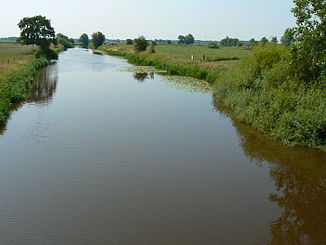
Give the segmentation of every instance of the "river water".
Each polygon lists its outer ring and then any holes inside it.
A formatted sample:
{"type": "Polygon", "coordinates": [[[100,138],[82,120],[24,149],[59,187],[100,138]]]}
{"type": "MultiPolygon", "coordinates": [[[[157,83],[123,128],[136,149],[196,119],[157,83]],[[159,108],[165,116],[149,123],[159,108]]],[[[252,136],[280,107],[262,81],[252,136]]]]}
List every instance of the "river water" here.
{"type": "Polygon", "coordinates": [[[0,244],[5,245],[95,245],[110,244],[114,245],[159,244],[179,245],[242,244],[324,244],[326,237],[325,214],[326,207],[325,186],[326,154],[303,148],[286,148],[279,143],[263,136],[247,125],[232,120],[220,106],[216,97],[210,93],[177,88],[160,75],[134,74],[120,69],[132,66],[123,59],[107,56],[96,55],[83,49],[75,48],[62,53],[57,63],[48,67],[39,77],[28,102],[16,108],[0,138],[0,244]]]}

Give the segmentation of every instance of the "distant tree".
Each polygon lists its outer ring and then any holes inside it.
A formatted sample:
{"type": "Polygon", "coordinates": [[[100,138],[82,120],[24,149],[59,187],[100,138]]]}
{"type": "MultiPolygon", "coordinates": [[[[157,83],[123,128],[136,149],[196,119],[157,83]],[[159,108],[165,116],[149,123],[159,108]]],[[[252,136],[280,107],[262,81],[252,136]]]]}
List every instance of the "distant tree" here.
{"type": "Polygon", "coordinates": [[[277,37],[275,36],[271,38],[271,42],[276,43],[278,43],[277,37]]]}
{"type": "Polygon", "coordinates": [[[96,49],[103,44],[105,40],[105,36],[104,34],[100,32],[95,32],[97,33],[93,33],[92,36],[92,42],[94,46],[95,50],[96,49]]]}
{"type": "Polygon", "coordinates": [[[74,42],[73,38],[72,40],[70,39],[66,36],[60,33],[59,34],[58,32],[57,37],[56,43],[62,45],[66,51],[67,48],[71,48],[74,46],[74,42]]]}
{"type": "Polygon", "coordinates": [[[148,42],[144,36],[141,36],[139,37],[135,39],[134,38],[133,44],[134,42],[134,48],[137,52],[144,51],[147,49],[148,43],[148,42]]]}
{"type": "Polygon", "coordinates": [[[296,18],[296,22],[297,26],[293,29],[295,39],[295,43],[292,47],[292,55],[293,55],[297,73],[302,81],[315,81],[319,80],[325,82],[326,78],[326,40],[325,36],[326,24],[326,0],[294,0],[295,7],[291,10],[296,18]]]}
{"type": "Polygon", "coordinates": [[[179,35],[178,38],[178,43],[181,44],[185,44],[185,40],[186,40],[185,36],[181,35],[179,35]]]}
{"type": "Polygon", "coordinates": [[[281,43],[284,45],[289,46],[294,43],[294,33],[293,29],[287,28],[284,33],[282,37],[281,38],[281,43]]]}
{"type": "Polygon", "coordinates": [[[171,40],[167,40],[167,44],[169,45],[172,44],[171,40]]]}
{"type": "Polygon", "coordinates": [[[89,40],[89,38],[87,34],[85,33],[83,33],[80,37],[79,41],[82,43],[82,47],[84,48],[88,48],[89,40]]]}
{"type": "Polygon", "coordinates": [[[181,44],[185,44],[190,45],[188,44],[193,44],[195,40],[194,36],[191,34],[189,34],[185,36],[181,35],[178,36],[178,43],[181,44]]]}
{"type": "Polygon", "coordinates": [[[192,44],[193,44],[195,40],[194,36],[191,34],[189,34],[185,36],[185,44],[189,44],[187,45],[192,44]]]}
{"type": "Polygon", "coordinates": [[[126,42],[127,45],[132,45],[133,43],[132,39],[127,39],[126,42]]]}
{"type": "Polygon", "coordinates": [[[261,38],[260,42],[261,44],[265,44],[269,42],[267,38],[266,37],[262,37],[264,38],[261,38]]]}
{"type": "Polygon", "coordinates": [[[243,42],[239,41],[236,43],[236,46],[241,47],[243,46],[243,42]]]}
{"type": "Polygon", "coordinates": [[[253,38],[252,38],[249,40],[250,46],[255,46],[257,43],[257,41],[253,38]]]}
{"type": "Polygon", "coordinates": [[[238,46],[238,43],[241,41],[237,38],[229,38],[227,35],[227,37],[223,39],[220,41],[222,46],[238,46]]]}
{"type": "Polygon", "coordinates": [[[51,43],[55,43],[56,39],[55,38],[55,33],[54,29],[51,25],[50,20],[45,17],[39,15],[39,16],[30,17],[26,17],[24,18],[18,23],[18,27],[19,27],[21,31],[20,36],[20,41],[27,45],[31,44],[35,44],[40,47],[44,51],[49,49],[51,43]]]}
{"type": "Polygon", "coordinates": [[[212,42],[208,44],[208,48],[217,49],[219,48],[218,44],[214,42],[212,42]]]}

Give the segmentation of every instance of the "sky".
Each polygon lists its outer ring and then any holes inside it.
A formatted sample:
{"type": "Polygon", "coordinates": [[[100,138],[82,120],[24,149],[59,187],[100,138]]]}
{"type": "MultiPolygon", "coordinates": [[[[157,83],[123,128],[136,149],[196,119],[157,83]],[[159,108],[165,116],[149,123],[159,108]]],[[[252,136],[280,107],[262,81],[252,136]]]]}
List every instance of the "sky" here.
{"type": "Polygon", "coordinates": [[[51,23],[57,33],[62,33],[70,37],[77,38],[83,33],[90,35],[94,32],[100,31],[105,34],[107,38],[120,39],[134,38],[142,34],[148,39],[177,39],[178,35],[192,33],[197,40],[220,40],[227,36],[244,40],[252,38],[259,39],[265,35],[268,39],[272,36],[281,37],[285,29],[295,25],[295,20],[291,12],[293,5],[293,0],[87,0],[2,0],[0,11],[0,37],[19,36],[19,30],[17,24],[21,18],[41,15],[51,19],[51,23]]]}

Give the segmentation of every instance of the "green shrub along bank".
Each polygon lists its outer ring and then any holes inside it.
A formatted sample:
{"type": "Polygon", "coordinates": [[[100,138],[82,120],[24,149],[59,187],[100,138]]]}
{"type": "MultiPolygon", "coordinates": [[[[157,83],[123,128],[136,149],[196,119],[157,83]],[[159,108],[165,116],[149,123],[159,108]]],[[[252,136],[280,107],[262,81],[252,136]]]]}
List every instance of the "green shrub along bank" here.
{"type": "Polygon", "coordinates": [[[103,48],[99,48],[110,55],[126,57],[129,62],[134,64],[154,66],[159,69],[168,71],[169,74],[187,76],[205,80],[214,85],[215,89],[214,96],[218,97],[222,104],[232,111],[232,117],[241,121],[247,122],[260,131],[272,137],[280,140],[288,146],[302,145],[326,151],[326,88],[324,82],[306,83],[300,81],[292,64],[293,58],[289,47],[272,43],[260,45],[254,49],[236,66],[229,69],[215,68],[210,69],[202,67],[195,63],[180,62],[156,55],[152,55],[145,53],[134,53],[110,50],[103,48]]]}
{"type": "Polygon", "coordinates": [[[38,58],[40,59],[35,59],[30,63],[28,65],[24,65],[21,69],[13,74],[9,77],[7,82],[0,84],[0,125],[3,126],[6,124],[12,104],[20,102],[24,100],[28,95],[28,93],[33,83],[36,74],[40,68],[44,67],[48,64],[48,60],[45,58],[38,58]]]}
{"type": "Polygon", "coordinates": [[[110,55],[115,56],[125,57],[130,63],[138,65],[154,66],[158,69],[167,71],[171,75],[175,75],[186,76],[204,80],[210,83],[214,83],[218,79],[220,78],[223,73],[227,70],[225,67],[214,68],[211,69],[207,67],[200,66],[200,63],[190,62],[185,62],[174,60],[161,56],[157,55],[153,55],[145,53],[133,53],[129,52],[121,51],[110,50],[105,48],[100,48],[100,50],[110,55]]]}
{"type": "Polygon", "coordinates": [[[235,118],[242,121],[249,123],[259,130],[275,138],[279,139],[284,143],[288,145],[304,145],[326,151],[326,88],[324,84],[316,82],[314,83],[304,83],[295,76],[295,71],[293,70],[291,53],[289,48],[281,45],[271,44],[261,46],[257,46],[238,66],[231,70],[220,80],[216,84],[216,94],[221,101],[226,107],[230,108],[235,118]]]}

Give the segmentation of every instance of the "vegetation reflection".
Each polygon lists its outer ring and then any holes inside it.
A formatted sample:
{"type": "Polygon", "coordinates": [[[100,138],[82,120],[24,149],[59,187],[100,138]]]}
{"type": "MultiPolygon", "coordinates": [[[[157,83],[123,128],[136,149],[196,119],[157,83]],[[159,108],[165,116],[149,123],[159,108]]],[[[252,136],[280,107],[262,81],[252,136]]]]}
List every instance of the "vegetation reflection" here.
{"type": "MultiPolygon", "coordinates": [[[[258,164],[267,164],[270,170],[270,174],[275,186],[275,193],[269,194],[269,200],[276,203],[282,210],[281,216],[270,224],[272,238],[268,244],[326,244],[326,217],[325,213],[326,207],[325,183],[326,175],[326,153],[309,150],[303,147],[286,148],[279,141],[275,141],[259,133],[249,125],[233,120],[233,124],[240,138],[240,144],[245,154],[254,162],[258,164]]],[[[232,115],[220,105],[217,96],[213,95],[213,104],[216,109],[222,113],[232,117],[232,115]]]]}

